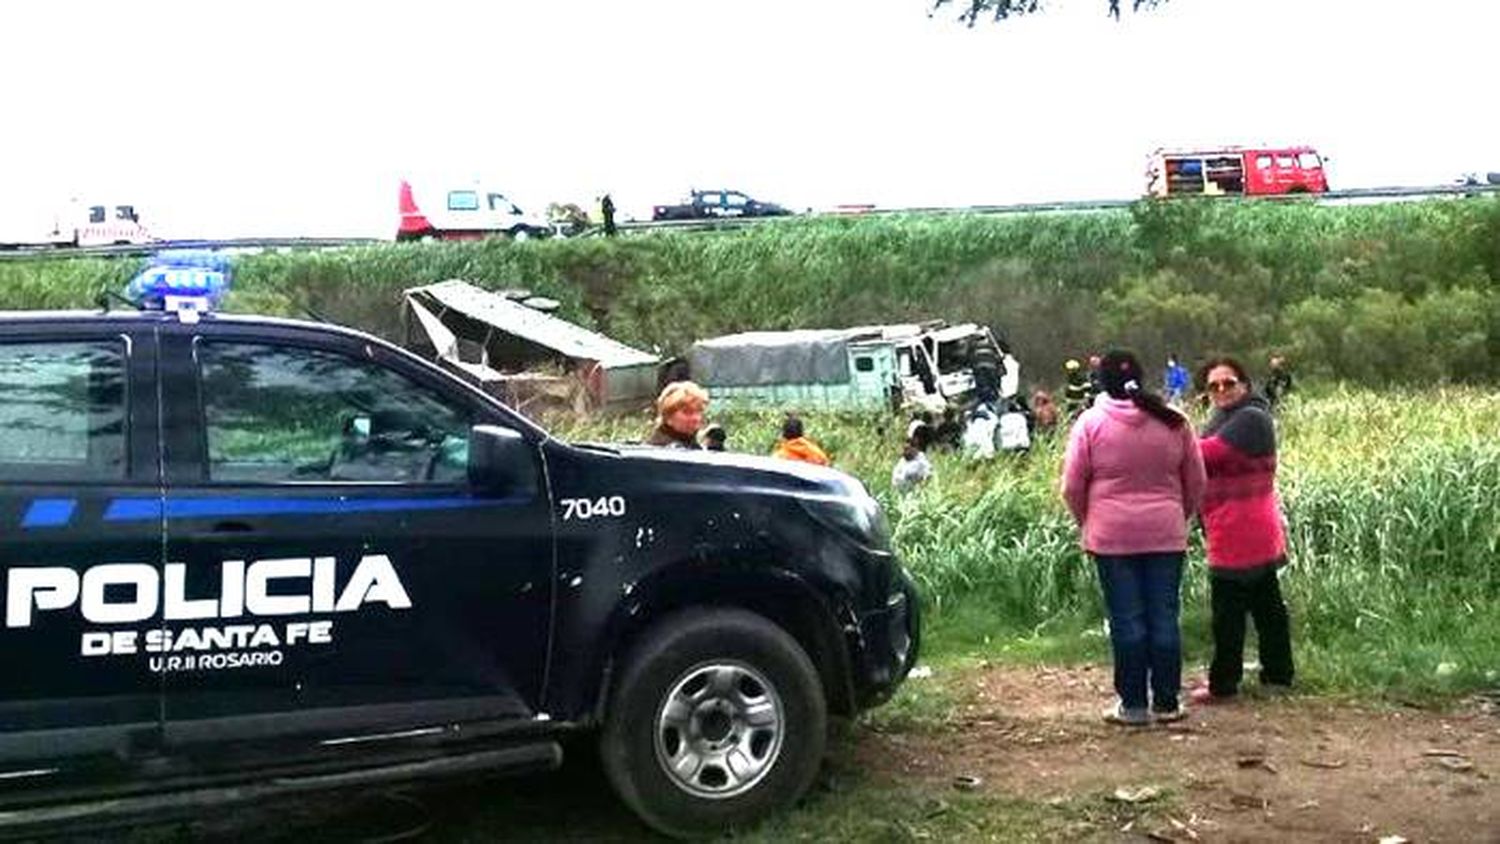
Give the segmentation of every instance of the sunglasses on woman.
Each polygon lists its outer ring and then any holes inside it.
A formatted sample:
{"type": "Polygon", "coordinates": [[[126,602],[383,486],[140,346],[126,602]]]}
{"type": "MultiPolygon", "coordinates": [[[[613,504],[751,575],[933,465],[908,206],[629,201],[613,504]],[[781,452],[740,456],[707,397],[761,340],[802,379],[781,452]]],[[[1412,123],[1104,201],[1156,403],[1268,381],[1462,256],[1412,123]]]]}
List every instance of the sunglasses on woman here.
{"type": "Polygon", "coordinates": [[[1240,380],[1233,378],[1208,382],[1206,386],[1212,392],[1225,392],[1231,390],[1240,384],[1240,380]]]}

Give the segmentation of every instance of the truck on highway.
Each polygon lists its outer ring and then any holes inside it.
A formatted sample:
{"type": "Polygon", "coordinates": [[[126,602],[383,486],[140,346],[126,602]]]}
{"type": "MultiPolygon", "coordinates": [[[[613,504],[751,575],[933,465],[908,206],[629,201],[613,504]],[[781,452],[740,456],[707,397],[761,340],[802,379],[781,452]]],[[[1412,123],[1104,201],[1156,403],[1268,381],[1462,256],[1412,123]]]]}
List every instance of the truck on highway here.
{"type": "Polygon", "coordinates": [[[1190,149],[1159,149],[1152,153],[1147,170],[1148,194],[1157,197],[1192,195],[1266,195],[1327,192],[1329,188],[1324,168],[1325,160],[1311,146],[1265,147],[1230,147],[1190,149]]]}
{"type": "Polygon", "coordinates": [[[23,203],[8,206],[0,211],[0,248],[63,247],[147,244],[156,239],[142,223],[137,207],[130,203],[87,202],[75,199],[52,206],[23,203]]]}

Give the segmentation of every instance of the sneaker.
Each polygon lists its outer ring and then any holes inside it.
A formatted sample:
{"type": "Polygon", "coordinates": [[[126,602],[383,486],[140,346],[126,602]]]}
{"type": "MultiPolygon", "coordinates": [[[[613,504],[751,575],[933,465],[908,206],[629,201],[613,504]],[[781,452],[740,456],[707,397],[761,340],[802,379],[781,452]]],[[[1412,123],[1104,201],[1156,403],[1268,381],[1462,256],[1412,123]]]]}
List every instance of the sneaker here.
{"type": "Polygon", "coordinates": [[[1114,724],[1126,726],[1147,726],[1150,722],[1150,717],[1146,709],[1135,709],[1125,707],[1122,701],[1117,703],[1105,711],[1102,716],[1105,721],[1114,724]]]}
{"type": "Polygon", "coordinates": [[[1179,701],[1173,708],[1164,710],[1158,709],[1153,709],[1151,715],[1153,720],[1158,723],[1169,723],[1179,721],[1186,717],[1186,710],[1179,701]]]}
{"type": "Polygon", "coordinates": [[[1235,699],[1235,695],[1215,695],[1208,686],[1200,686],[1191,689],[1188,696],[1189,702],[1195,706],[1205,706],[1222,704],[1231,702],[1235,699]]]}
{"type": "Polygon", "coordinates": [[[1292,694],[1292,687],[1290,684],[1270,683],[1264,681],[1260,683],[1259,690],[1261,694],[1266,697],[1283,697],[1292,694]]]}

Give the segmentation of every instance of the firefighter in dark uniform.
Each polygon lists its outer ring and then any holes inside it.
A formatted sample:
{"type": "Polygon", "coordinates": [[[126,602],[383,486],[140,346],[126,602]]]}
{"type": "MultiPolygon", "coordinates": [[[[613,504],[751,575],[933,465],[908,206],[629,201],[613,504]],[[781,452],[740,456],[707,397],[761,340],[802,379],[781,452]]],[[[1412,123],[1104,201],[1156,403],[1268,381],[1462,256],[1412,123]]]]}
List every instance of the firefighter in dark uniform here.
{"type": "Polygon", "coordinates": [[[994,407],[1000,398],[1001,379],[1000,374],[1001,363],[997,351],[985,343],[975,349],[971,358],[971,362],[976,402],[994,407]]]}
{"type": "Polygon", "coordinates": [[[1289,393],[1294,389],[1293,378],[1287,366],[1285,358],[1279,355],[1271,356],[1269,363],[1270,373],[1265,389],[1265,395],[1272,409],[1276,409],[1289,393]]]}
{"type": "Polygon", "coordinates": [[[1066,382],[1064,394],[1064,409],[1069,419],[1075,419],[1088,405],[1091,393],[1090,383],[1078,360],[1069,358],[1064,365],[1066,376],[1066,382]]]}

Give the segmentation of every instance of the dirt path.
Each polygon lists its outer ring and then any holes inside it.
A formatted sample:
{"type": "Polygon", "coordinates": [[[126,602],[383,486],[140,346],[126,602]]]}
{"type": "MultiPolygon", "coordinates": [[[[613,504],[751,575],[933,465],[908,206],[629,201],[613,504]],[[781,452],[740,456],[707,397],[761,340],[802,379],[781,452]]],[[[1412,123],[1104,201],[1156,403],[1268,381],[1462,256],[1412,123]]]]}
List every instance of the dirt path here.
{"type": "MultiPolygon", "coordinates": [[[[855,740],[861,766],[901,783],[920,780],[1059,805],[1089,799],[1143,796],[1115,792],[1156,788],[1161,793],[1135,804],[1141,816],[1126,832],[1183,841],[1377,841],[1392,835],[1413,841],[1500,842],[1500,713],[1492,702],[1477,700],[1448,713],[1368,707],[1309,698],[1253,699],[1194,710],[1183,723],[1146,728],[1120,728],[1102,722],[1100,715],[1111,698],[1108,667],[1040,668],[987,667],[962,680],[975,688],[952,731],[868,733],[855,740]],[[978,777],[978,785],[955,782],[959,777],[978,777]]],[[[1078,828],[1079,837],[1111,834],[1109,829],[1078,828]]]]}
{"type": "MultiPolygon", "coordinates": [[[[1103,724],[1099,716],[1111,698],[1108,666],[1062,668],[984,667],[910,684],[935,683],[963,693],[950,727],[877,728],[851,724],[834,739],[825,775],[781,832],[754,830],[747,840],[967,841],[972,840],[1278,842],[1378,842],[1391,835],[1414,842],[1500,842],[1500,701],[1478,699],[1448,712],[1358,706],[1322,698],[1248,699],[1237,704],[1195,710],[1179,725],[1130,729],[1103,724]],[[984,826],[946,815],[927,823],[929,805],[983,815],[984,826]]],[[[216,841],[386,841],[410,834],[413,840],[444,842],[537,841],[633,842],[658,840],[612,794],[586,739],[568,747],[568,765],[553,774],[502,780],[470,779],[356,793],[298,796],[223,812],[207,811],[187,823],[137,827],[128,838],[141,842],[216,841]]]]}

